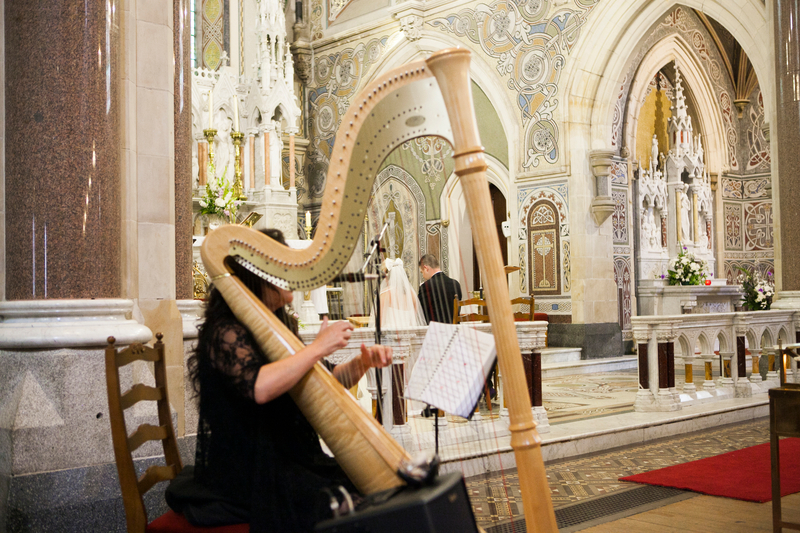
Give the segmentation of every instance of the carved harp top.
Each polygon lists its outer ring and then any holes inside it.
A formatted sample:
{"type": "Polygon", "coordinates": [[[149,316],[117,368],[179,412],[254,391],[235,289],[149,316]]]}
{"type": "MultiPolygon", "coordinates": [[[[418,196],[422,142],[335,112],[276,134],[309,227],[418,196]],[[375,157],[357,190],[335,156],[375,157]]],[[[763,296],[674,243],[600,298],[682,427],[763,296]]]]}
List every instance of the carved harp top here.
{"type": "MultiPolygon", "coordinates": [[[[206,269],[237,317],[250,329],[258,343],[273,360],[288,357],[303,345],[230,273],[224,262],[228,255],[262,277],[284,288],[305,290],[326,284],[345,267],[356,245],[374,180],[384,158],[402,143],[419,136],[441,136],[453,144],[456,174],[461,178],[480,268],[485,280],[485,292],[508,403],[512,447],[515,452],[525,515],[531,531],[557,531],[556,524],[526,385],[485,172],[486,164],[476,125],[469,74],[469,50],[451,48],[382,75],[358,96],[346,113],[337,134],[329,166],[325,194],[314,240],[307,249],[292,250],[255,231],[239,226],[224,226],[208,234],[201,251],[206,269]]],[[[395,474],[401,461],[409,456],[336,382],[322,365],[317,364],[290,393],[313,427],[318,431],[356,487],[367,494],[403,483],[395,474]]]]}

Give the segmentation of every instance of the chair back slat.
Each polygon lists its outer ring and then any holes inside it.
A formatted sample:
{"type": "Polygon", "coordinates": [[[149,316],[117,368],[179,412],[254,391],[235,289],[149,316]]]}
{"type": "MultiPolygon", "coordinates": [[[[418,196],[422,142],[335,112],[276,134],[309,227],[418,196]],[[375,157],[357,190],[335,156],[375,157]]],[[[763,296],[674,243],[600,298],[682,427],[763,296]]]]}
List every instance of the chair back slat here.
{"type": "Polygon", "coordinates": [[[147,442],[157,440],[164,440],[168,436],[166,428],[162,426],[154,426],[150,424],[142,424],[137,429],[128,439],[129,449],[133,452],[147,442]]]}
{"type": "Polygon", "coordinates": [[[105,355],[110,424],[128,531],[135,533],[144,533],[147,526],[147,516],[142,495],[159,481],[172,479],[183,469],[172,424],[167,384],[163,337],[162,333],[156,333],[157,342],[151,347],[136,343],[123,350],[117,351],[114,337],[109,337],[105,355]],[[122,395],[119,368],[137,361],[153,362],[155,387],[137,384],[122,395]],[[138,480],[131,453],[149,440],[161,440],[166,465],[152,466],[138,480]],[[159,425],[142,424],[129,438],[125,422],[124,411],[141,401],[156,401],[159,425]]]}
{"type": "Polygon", "coordinates": [[[123,411],[131,407],[141,401],[157,401],[163,399],[163,393],[161,389],[152,387],[140,383],[135,385],[124,394],[121,396],[121,404],[123,411]]]}
{"type": "Polygon", "coordinates": [[[521,310],[513,312],[515,321],[534,321],[534,312],[535,308],[534,299],[532,296],[521,296],[523,297],[518,297],[511,300],[511,305],[528,306],[529,310],[527,313],[521,310]]]}
{"type": "Polygon", "coordinates": [[[118,368],[123,367],[136,361],[157,362],[159,358],[158,354],[154,353],[154,349],[138,344],[134,344],[126,350],[119,352],[116,357],[116,364],[118,368]]]}
{"type": "Polygon", "coordinates": [[[174,479],[177,475],[177,473],[175,465],[169,465],[165,466],[161,465],[153,465],[147,469],[144,475],[139,479],[137,484],[140,493],[144,494],[157,483],[174,479]]]}
{"type": "Polygon", "coordinates": [[[460,301],[456,299],[454,303],[453,323],[456,324],[464,322],[489,322],[489,318],[488,314],[478,312],[476,313],[469,313],[462,315],[460,313],[460,308],[473,305],[477,306],[481,309],[486,310],[487,306],[485,299],[475,298],[460,301]]]}

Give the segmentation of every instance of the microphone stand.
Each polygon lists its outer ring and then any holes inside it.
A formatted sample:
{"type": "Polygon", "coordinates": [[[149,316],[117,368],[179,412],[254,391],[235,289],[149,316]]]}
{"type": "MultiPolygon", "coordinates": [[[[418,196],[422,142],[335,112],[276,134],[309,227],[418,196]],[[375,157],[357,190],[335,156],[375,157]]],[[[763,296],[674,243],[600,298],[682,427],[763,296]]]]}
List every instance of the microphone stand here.
{"type": "MultiPolygon", "coordinates": [[[[381,262],[379,253],[380,249],[380,242],[383,238],[389,226],[387,221],[383,226],[379,235],[372,239],[370,252],[365,254],[366,258],[365,262],[361,269],[362,273],[366,273],[370,263],[374,261],[374,268],[377,275],[377,285],[374,290],[375,296],[375,343],[379,345],[381,341],[380,286],[383,275],[380,265],[381,262]]],[[[383,369],[376,368],[375,372],[377,396],[377,420],[383,425],[383,400],[382,375],[383,369]]]]}

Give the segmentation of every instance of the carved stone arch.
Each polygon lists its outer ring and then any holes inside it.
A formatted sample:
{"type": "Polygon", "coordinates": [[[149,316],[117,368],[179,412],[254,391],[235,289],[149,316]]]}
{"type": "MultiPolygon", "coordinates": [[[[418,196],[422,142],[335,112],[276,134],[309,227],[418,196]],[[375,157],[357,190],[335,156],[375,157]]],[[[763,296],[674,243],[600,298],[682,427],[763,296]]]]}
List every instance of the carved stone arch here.
{"type": "Polygon", "coordinates": [[[719,352],[728,352],[733,351],[734,348],[725,330],[719,329],[715,334],[715,340],[719,342],[719,352]]]}
{"type": "Polygon", "coordinates": [[[692,357],[694,353],[694,343],[688,338],[687,334],[683,333],[677,338],[676,347],[680,349],[680,357],[692,357]]]}
{"type": "Polygon", "coordinates": [[[560,255],[561,245],[559,212],[555,204],[545,199],[540,199],[533,204],[527,214],[526,220],[528,244],[528,278],[530,282],[530,292],[534,295],[557,295],[562,293],[561,280],[561,260],[560,255]]]}
{"type": "Polygon", "coordinates": [[[749,347],[756,347],[760,346],[760,342],[763,331],[760,329],[748,328],[745,338],[746,346],[749,347]]]}
{"type": "Polygon", "coordinates": [[[706,332],[701,332],[697,339],[697,343],[699,343],[701,354],[706,355],[713,353],[713,345],[709,341],[705,333],[706,332]]]}
{"type": "Polygon", "coordinates": [[[755,346],[760,347],[765,346],[770,347],[777,344],[775,335],[772,327],[766,326],[759,337],[759,342],[755,346]]]}
{"type": "Polygon", "coordinates": [[[395,212],[396,234],[399,238],[396,244],[399,258],[403,260],[405,270],[411,283],[415,287],[420,284],[418,264],[420,257],[427,253],[426,216],[426,203],[423,191],[411,174],[397,165],[388,165],[377,176],[375,181],[367,210],[369,216],[372,233],[380,231],[389,210],[395,212]]]}
{"type": "Polygon", "coordinates": [[[785,326],[781,326],[776,339],[775,344],[777,344],[777,340],[780,339],[783,345],[794,342],[794,334],[790,335],[789,330],[785,326]]]}

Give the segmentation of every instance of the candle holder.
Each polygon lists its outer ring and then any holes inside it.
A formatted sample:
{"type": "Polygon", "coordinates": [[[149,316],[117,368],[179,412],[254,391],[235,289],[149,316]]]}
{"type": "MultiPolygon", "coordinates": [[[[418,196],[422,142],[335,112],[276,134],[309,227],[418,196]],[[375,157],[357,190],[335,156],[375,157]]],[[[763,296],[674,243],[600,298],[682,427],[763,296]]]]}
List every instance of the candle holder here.
{"type": "Polygon", "coordinates": [[[243,201],[247,199],[243,191],[243,182],[242,177],[243,173],[242,156],[242,142],[244,138],[244,133],[237,131],[232,131],[230,135],[233,141],[235,151],[234,166],[234,174],[233,193],[237,200],[243,201]]]}
{"type": "Polygon", "coordinates": [[[306,233],[306,236],[308,240],[311,240],[311,235],[313,228],[310,224],[306,224],[304,228],[306,233]]]}
{"type": "Polygon", "coordinates": [[[213,148],[215,135],[216,137],[217,130],[212,128],[203,130],[203,133],[207,141],[208,145],[208,173],[209,179],[216,179],[215,171],[214,156],[214,150],[213,148]]]}

